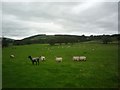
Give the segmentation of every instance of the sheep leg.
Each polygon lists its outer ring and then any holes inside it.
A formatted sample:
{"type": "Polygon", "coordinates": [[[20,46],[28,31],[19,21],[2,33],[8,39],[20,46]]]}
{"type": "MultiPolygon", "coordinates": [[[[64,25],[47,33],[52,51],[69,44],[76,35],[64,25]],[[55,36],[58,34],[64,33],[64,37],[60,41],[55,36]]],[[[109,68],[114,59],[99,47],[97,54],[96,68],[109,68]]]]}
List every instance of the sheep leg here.
{"type": "Polygon", "coordinates": [[[43,60],[44,61],[45,61],[44,57],[43,60]]]}
{"type": "Polygon", "coordinates": [[[38,61],[38,66],[39,64],[39,59],[38,61]]]}
{"type": "Polygon", "coordinates": [[[34,62],[32,61],[33,66],[34,64],[34,62]]]}

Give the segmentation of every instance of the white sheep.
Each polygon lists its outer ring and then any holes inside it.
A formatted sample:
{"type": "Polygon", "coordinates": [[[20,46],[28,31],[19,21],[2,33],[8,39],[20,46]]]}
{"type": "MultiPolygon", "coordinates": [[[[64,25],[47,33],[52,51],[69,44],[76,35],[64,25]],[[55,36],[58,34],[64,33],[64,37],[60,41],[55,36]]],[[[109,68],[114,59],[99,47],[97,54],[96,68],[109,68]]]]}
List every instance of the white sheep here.
{"type": "Polygon", "coordinates": [[[86,61],[86,57],[84,56],[80,56],[79,59],[81,61],[86,61]]]}
{"type": "Polygon", "coordinates": [[[45,61],[45,56],[40,56],[40,60],[42,61],[45,61]]]}
{"type": "Polygon", "coordinates": [[[62,62],[62,57],[56,57],[56,62],[62,62]]]}
{"type": "Polygon", "coordinates": [[[86,61],[86,57],[84,56],[73,56],[73,61],[86,61]]]}
{"type": "Polygon", "coordinates": [[[14,55],[10,55],[10,58],[14,58],[15,56],[14,55]]]}
{"type": "Polygon", "coordinates": [[[73,56],[73,61],[79,61],[79,56],[73,56]]]}

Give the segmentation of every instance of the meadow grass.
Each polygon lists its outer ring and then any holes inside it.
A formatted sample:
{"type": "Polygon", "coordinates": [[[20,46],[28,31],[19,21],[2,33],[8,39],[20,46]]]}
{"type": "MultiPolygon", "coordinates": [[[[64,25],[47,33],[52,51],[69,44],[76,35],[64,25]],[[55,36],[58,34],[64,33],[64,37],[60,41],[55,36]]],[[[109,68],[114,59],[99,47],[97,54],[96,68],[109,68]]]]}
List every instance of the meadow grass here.
{"type": "Polygon", "coordinates": [[[101,44],[97,44],[81,43],[83,44],[66,45],[56,46],[52,46],[45,44],[37,44],[18,46],[13,46],[5,48],[3,48],[2,55],[3,56],[2,61],[2,82],[3,88],[113,88],[118,87],[118,46],[113,44],[109,44],[105,45],[101,44]],[[43,55],[47,58],[45,62],[40,62],[40,65],[32,65],[32,63],[28,58],[29,54],[30,55],[34,57],[38,56],[43,55]],[[87,61],[85,63],[84,61],[80,62],[76,62],[72,60],[72,56],[76,56],[74,55],[83,55],[87,57],[87,61]],[[63,57],[63,61],[64,62],[60,63],[55,62],[55,56],[61,56],[63,57]],[[15,58],[11,59],[10,57],[11,53],[15,55],[15,58]]]}

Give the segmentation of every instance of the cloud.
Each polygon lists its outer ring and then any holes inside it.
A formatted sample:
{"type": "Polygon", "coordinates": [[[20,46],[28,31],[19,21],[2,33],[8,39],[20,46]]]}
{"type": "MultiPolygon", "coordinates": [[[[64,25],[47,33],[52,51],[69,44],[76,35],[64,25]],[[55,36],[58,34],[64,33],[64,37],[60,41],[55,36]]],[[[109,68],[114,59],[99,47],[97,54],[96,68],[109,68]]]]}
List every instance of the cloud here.
{"type": "Polygon", "coordinates": [[[117,19],[118,21],[118,6],[117,2],[72,2],[38,2],[40,3],[34,2],[21,2],[19,3],[15,2],[9,3],[11,2],[5,2],[1,5],[3,5],[2,9],[3,15],[2,21],[3,29],[3,36],[11,37],[12,38],[17,39],[21,39],[25,37],[37,34],[71,34],[81,35],[83,34],[88,35],[95,34],[93,35],[104,34],[114,34],[118,32],[117,28],[118,24],[117,19]]]}

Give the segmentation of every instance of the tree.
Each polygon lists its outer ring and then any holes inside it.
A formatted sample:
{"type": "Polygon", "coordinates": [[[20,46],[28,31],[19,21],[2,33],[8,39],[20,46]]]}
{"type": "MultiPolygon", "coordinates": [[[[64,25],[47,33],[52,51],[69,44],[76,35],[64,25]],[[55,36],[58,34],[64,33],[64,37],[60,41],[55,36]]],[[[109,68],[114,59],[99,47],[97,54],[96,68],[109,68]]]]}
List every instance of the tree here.
{"type": "Polygon", "coordinates": [[[104,35],[103,34],[102,39],[103,44],[107,44],[111,42],[112,42],[112,40],[110,36],[108,35],[104,35]]]}
{"type": "Polygon", "coordinates": [[[56,41],[56,39],[54,38],[49,38],[48,42],[51,46],[55,45],[56,41]]]}
{"type": "Polygon", "coordinates": [[[8,47],[9,44],[6,38],[2,38],[2,47],[8,47]]]}
{"type": "Polygon", "coordinates": [[[82,42],[86,41],[87,39],[85,38],[88,38],[84,35],[82,35],[81,37],[80,35],[79,41],[82,42]]]}

